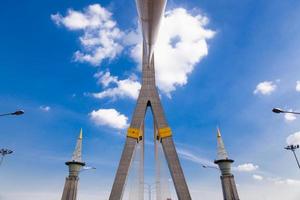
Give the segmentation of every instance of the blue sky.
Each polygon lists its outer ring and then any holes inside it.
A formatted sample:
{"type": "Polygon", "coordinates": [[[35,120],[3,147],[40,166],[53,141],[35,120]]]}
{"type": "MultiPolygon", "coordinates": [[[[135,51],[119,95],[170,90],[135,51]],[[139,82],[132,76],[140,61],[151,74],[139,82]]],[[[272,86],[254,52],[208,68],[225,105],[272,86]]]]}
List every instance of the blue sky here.
{"type": "MultiPolygon", "coordinates": [[[[300,178],[292,154],[283,150],[287,142],[300,143],[299,119],[294,116],[274,115],[271,111],[272,107],[299,110],[300,86],[297,92],[297,83],[300,79],[300,33],[300,3],[293,0],[257,1],[249,0],[187,1],[169,0],[167,7],[166,19],[161,31],[161,46],[157,47],[159,85],[162,101],[168,121],[174,133],[174,138],[193,199],[209,199],[216,200],[221,198],[221,188],[218,171],[203,169],[200,164],[214,160],[216,156],[216,126],[220,126],[229,155],[235,160],[234,171],[241,199],[250,200],[269,200],[299,200],[300,178]],[[176,41],[189,48],[185,51],[175,44],[176,41]],[[171,45],[175,53],[170,54],[166,45],[171,45]],[[174,21],[182,19],[179,27],[174,21]],[[172,73],[165,70],[172,65],[172,73]],[[176,55],[171,61],[170,55],[176,55]]],[[[71,157],[80,128],[84,130],[83,159],[98,170],[81,173],[79,199],[107,199],[110,191],[125,139],[124,134],[133,112],[140,76],[138,54],[140,35],[137,31],[137,15],[134,1],[42,1],[30,0],[25,2],[7,1],[0,8],[1,29],[0,38],[0,111],[4,113],[20,108],[27,112],[22,117],[1,117],[1,147],[13,149],[14,154],[6,158],[0,170],[0,195],[0,200],[52,200],[60,198],[67,170],[64,164],[71,157]],[[88,12],[91,5],[101,8],[105,15],[103,23],[107,21],[117,23],[109,26],[91,24],[99,15],[88,12]],[[96,58],[92,53],[100,49],[104,43],[97,41],[100,32],[108,35],[109,39],[101,55],[103,59],[96,58]],[[70,17],[75,11],[80,12],[81,19],[70,17]],[[79,38],[86,42],[95,42],[86,46],[79,38]],[[90,55],[90,61],[82,55],[90,55]],[[83,38],[84,33],[91,37],[83,38]]],[[[146,144],[146,156],[152,159],[146,163],[146,182],[153,182],[153,146],[146,144]]],[[[148,143],[152,143],[152,116],[147,112],[146,138],[148,143]]]]}

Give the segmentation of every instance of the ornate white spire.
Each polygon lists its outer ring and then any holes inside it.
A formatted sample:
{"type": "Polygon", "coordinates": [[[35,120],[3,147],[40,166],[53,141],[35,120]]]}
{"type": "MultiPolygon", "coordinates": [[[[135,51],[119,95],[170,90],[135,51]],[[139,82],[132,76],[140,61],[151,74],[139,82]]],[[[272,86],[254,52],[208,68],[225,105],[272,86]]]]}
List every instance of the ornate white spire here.
{"type": "Polygon", "coordinates": [[[226,151],[225,146],[222,139],[221,133],[219,128],[217,128],[217,160],[223,160],[228,159],[228,155],[226,151]]]}
{"type": "Polygon", "coordinates": [[[72,156],[72,161],[81,162],[82,162],[82,129],[81,127],[80,132],[79,137],[78,137],[76,146],[72,156]]]}

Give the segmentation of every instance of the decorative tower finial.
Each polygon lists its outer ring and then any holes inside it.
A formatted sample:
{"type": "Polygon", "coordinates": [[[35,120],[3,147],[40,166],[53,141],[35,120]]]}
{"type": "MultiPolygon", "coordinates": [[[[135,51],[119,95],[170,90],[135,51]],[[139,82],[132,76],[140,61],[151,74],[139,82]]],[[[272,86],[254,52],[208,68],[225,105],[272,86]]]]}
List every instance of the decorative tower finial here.
{"type": "Polygon", "coordinates": [[[81,128],[79,136],[77,140],[76,146],[72,156],[72,160],[67,162],[66,163],[66,164],[69,168],[69,175],[66,179],[66,180],[63,193],[61,200],[76,200],[77,198],[77,189],[79,178],[79,173],[82,167],[86,165],[84,164],[86,163],[82,162],[82,130],[81,128]]]}
{"type": "Polygon", "coordinates": [[[228,155],[226,150],[225,147],[221,134],[219,127],[217,129],[217,149],[218,147],[217,152],[217,160],[228,159],[228,155]]]}
{"type": "Polygon", "coordinates": [[[81,127],[80,132],[79,137],[78,137],[76,146],[72,156],[72,161],[82,162],[82,138],[83,136],[82,129],[81,127]]]}
{"type": "Polygon", "coordinates": [[[221,172],[221,178],[223,194],[224,200],[239,200],[239,198],[234,178],[233,174],[231,172],[231,163],[235,162],[233,161],[235,160],[229,159],[224,143],[222,139],[221,133],[219,128],[217,128],[217,161],[216,159],[214,163],[218,165],[221,172]]]}

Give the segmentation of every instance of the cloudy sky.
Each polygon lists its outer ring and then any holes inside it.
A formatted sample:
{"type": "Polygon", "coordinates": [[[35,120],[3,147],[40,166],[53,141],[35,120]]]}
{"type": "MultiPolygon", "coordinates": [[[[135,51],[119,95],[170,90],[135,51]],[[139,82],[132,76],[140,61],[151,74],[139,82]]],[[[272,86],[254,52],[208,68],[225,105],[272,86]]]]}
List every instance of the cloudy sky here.
{"type": "MultiPolygon", "coordinates": [[[[241,200],[299,200],[300,175],[292,154],[282,148],[288,144],[300,144],[300,120],[294,115],[277,115],[270,112],[274,106],[293,111],[300,111],[300,23],[300,2],[292,0],[255,1],[251,0],[185,1],[169,0],[155,51],[157,84],[168,121],[174,133],[174,138],[193,200],[207,199],[220,200],[222,196],[218,171],[212,168],[204,169],[202,165],[211,165],[216,156],[216,126],[220,127],[230,157],[235,160],[233,168],[241,200]]],[[[131,118],[140,87],[141,73],[141,35],[134,1],[123,0],[77,1],[38,1],[34,0],[20,1],[11,0],[2,3],[0,10],[1,29],[0,34],[0,113],[23,109],[27,112],[21,117],[2,117],[0,121],[1,131],[0,147],[14,149],[14,154],[6,157],[0,168],[0,200],[51,200],[60,199],[67,170],[64,164],[71,157],[80,128],[84,131],[83,158],[87,164],[98,169],[93,171],[87,171],[81,174],[79,193],[79,199],[107,200],[125,141],[125,133],[131,118]]],[[[148,184],[154,183],[153,142],[152,115],[148,112],[146,118],[146,155],[145,179],[148,184]]]]}

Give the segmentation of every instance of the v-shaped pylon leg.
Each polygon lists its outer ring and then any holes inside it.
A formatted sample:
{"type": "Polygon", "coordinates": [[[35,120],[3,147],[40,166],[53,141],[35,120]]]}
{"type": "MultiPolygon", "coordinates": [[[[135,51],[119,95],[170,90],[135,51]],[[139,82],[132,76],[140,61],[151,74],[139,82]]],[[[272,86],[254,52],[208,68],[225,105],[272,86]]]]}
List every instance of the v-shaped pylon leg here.
{"type": "Polygon", "coordinates": [[[154,133],[155,147],[154,151],[155,155],[155,166],[156,174],[155,172],[156,178],[155,184],[156,188],[156,198],[157,200],[161,199],[161,163],[159,155],[159,139],[157,126],[155,121],[154,123],[154,133]]]}
{"type": "Polygon", "coordinates": [[[126,180],[136,145],[143,137],[143,131],[141,131],[147,107],[151,107],[155,125],[155,129],[157,129],[158,137],[162,144],[163,149],[179,200],[189,200],[191,199],[187,185],[184,176],[174,144],[171,130],[168,125],[166,120],[155,83],[154,56],[154,45],[158,31],[159,26],[158,25],[165,9],[166,0],[136,0],[143,29],[143,65],[142,70],[143,76],[142,85],[133,117],[129,128],[127,132],[127,138],[113,186],[109,200],[121,200],[126,180]]]}
{"type": "MultiPolygon", "coordinates": [[[[144,189],[145,185],[144,180],[144,156],[145,144],[145,140],[142,140],[140,143],[140,148],[139,161],[139,172],[138,177],[139,181],[138,196],[138,200],[144,200],[144,189]]],[[[144,120],[141,129],[141,137],[144,137],[144,120]]]]}
{"type": "Polygon", "coordinates": [[[160,101],[156,87],[142,87],[132,121],[127,136],[126,143],[124,148],[119,166],[113,186],[111,194],[109,200],[121,200],[126,180],[129,170],[135,147],[138,141],[143,137],[141,129],[143,124],[144,119],[147,107],[151,106],[156,126],[155,127],[158,131],[158,136],[161,141],[170,172],[174,183],[177,195],[179,200],[189,200],[191,199],[181,166],[179,160],[172,137],[171,129],[169,128],[164,116],[164,113],[160,101]]]}
{"type": "Polygon", "coordinates": [[[127,137],[126,141],[121,158],[118,168],[117,172],[112,189],[109,199],[110,200],[121,200],[122,198],[124,188],[127,177],[134,152],[137,142],[137,140],[133,138],[127,137]]]}
{"type": "Polygon", "coordinates": [[[126,141],[121,158],[117,171],[117,172],[112,189],[109,199],[110,200],[121,200],[122,198],[123,193],[126,181],[129,171],[131,163],[134,153],[136,145],[141,136],[142,137],[143,137],[142,133],[144,128],[144,119],[147,107],[147,100],[144,100],[142,90],[139,95],[139,96],[134,114],[134,116],[132,120],[130,128],[128,130],[128,136],[126,139],[126,141]]]}
{"type": "Polygon", "coordinates": [[[191,198],[185,178],[179,160],[175,147],[172,137],[168,137],[163,139],[162,140],[162,144],[164,152],[168,165],[174,184],[176,190],[177,196],[179,200],[190,200],[191,198]]]}
{"type": "Polygon", "coordinates": [[[171,130],[168,126],[166,120],[164,116],[163,108],[162,108],[158,94],[153,98],[153,105],[151,100],[151,104],[154,117],[158,131],[158,136],[160,137],[163,149],[168,165],[174,184],[178,199],[181,200],[190,200],[191,198],[185,178],[180,163],[173,140],[171,130]]]}

